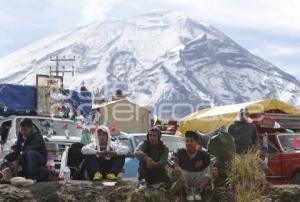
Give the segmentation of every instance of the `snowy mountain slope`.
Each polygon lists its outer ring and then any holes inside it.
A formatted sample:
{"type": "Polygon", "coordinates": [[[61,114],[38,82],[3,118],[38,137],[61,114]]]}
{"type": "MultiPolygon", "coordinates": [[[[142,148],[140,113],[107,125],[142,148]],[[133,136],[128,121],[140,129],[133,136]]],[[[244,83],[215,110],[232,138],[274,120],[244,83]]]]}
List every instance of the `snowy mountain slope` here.
{"type": "Polygon", "coordinates": [[[115,21],[96,22],[88,25],[47,37],[14,53],[0,59],[0,82],[34,84],[36,73],[48,73],[50,65],[55,66],[49,60],[50,56],[57,56],[76,57],[76,75],[73,79],[69,76],[65,78],[68,88],[78,88],[84,79],[89,89],[99,90],[109,96],[117,89],[123,89],[130,99],[142,105],[150,105],[156,114],[169,116],[173,113],[158,110],[160,106],[170,109],[170,105],[176,104],[181,106],[176,107],[176,117],[181,117],[204,106],[212,104],[221,105],[273,97],[296,104],[300,104],[300,82],[295,78],[269,63],[247,51],[221,32],[211,26],[180,13],[166,11],[149,13],[141,16],[115,21]]]}

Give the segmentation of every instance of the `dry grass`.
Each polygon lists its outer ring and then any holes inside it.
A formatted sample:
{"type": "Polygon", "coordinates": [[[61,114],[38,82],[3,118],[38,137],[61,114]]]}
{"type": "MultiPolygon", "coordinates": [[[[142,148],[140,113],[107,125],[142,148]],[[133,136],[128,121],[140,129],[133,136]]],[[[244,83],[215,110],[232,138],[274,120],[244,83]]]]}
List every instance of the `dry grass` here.
{"type": "Polygon", "coordinates": [[[253,201],[257,199],[261,198],[264,189],[266,184],[265,175],[264,171],[261,166],[259,162],[259,150],[256,148],[254,148],[249,150],[246,154],[242,155],[236,155],[235,157],[229,165],[228,170],[228,181],[229,189],[233,197],[235,202],[246,202],[253,201]]]}

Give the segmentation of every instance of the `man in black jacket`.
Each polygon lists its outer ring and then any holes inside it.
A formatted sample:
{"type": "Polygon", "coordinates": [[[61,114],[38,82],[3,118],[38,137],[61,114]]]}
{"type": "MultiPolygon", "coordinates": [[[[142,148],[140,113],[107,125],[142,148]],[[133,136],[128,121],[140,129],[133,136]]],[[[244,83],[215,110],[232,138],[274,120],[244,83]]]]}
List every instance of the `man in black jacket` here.
{"type": "Polygon", "coordinates": [[[257,140],[257,131],[255,125],[248,120],[250,120],[249,116],[249,112],[247,108],[244,108],[240,110],[239,116],[240,120],[236,121],[229,127],[228,132],[230,134],[234,137],[236,146],[236,153],[238,154],[242,154],[247,152],[250,148],[256,144],[257,140]]]}
{"type": "Polygon", "coordinates": [[[136,150],[135,155],[140,162],[139,167],[138,173],[139,171],[139,177],[140,185],[142,184],[142,180],[146,180],[147,186],[152,186],[161,185],[165,188],[167,188],[169,182],[169,178],[166,171],[166,165],[168,157],[168,153],[169,151],[165,144],[161,140],[161,132],[159,128],[153,127],[148,131],[147,136],[147,140],[141,143],[136,150]]]}
{"type": "Polygon", "coordinates": [[[2,167],[10,168],[15,172],[13,173],[18,173],[20,166],[22,169],[22,174],[27,178],[39,181],[41,180],[39,176],[39,168],[46,166],[47,160],[47,152],[46,148],[45,143],[41,134],[37,131],[33,131],[33,125],[31,119],[24,119],[20,124],[20,132],[17,140],[15,144],[11,148],[12,152],[7,155],[4,160],[4,166],[2,167]]]}

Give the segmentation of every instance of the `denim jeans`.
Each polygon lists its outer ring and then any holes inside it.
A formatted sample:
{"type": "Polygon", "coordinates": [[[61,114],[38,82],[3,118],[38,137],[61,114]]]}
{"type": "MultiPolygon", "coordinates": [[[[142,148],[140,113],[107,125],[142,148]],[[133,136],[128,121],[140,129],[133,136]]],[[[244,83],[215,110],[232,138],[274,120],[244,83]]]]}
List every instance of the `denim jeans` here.
{"type": "Polygon", "coordinates": [[[121,156],[113,157],[109,159],[105,159],[104,157],[98,157],[95,155],[87,155],[86,158],[86,166],[88,174],[91,179],[93,178],[95,173],[98,172],[99,172],[104,175],[109,174],[107,173],[112,173],[116,175],[118,175],[122,170],[124,166],[125,162],[125,156],[121,156]]]}
{"type": "Polygon", "coordinates": [[[27,151],[26,154],[26,160],[25,165],[22,165],[23,170],[25,170],[24,174],[29,178],[35,180],[36,180],[39,178],[38,173],[40,167],[45,167],[46,163],[46,159],[39,153],[36,151],[27,151]]]}

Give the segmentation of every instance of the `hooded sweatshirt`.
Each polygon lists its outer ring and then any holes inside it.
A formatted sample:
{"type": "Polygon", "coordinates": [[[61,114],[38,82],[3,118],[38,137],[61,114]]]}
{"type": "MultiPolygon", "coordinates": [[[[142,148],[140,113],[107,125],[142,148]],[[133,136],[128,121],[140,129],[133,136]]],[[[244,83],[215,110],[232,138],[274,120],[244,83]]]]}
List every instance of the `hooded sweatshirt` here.
{"type": "MultiPolygon", "coordinates": [[[[123,155],[127,155],[129,151],[129,148],[126,146],[116,142],[111,142],[111,134],[109,129],[105,126],[101,126],[97,129],[100,129],[106,132],[108,136],[108,140],[105,151],[112,151],[116,152],[118,156],[123,155]]],[[[97,134],[95,140],[95,141],[83,147],[81,151],[83,155],[96,155],[99,150],[100,152],[99,140],[98,142],[97,134]]],[[[100,150],[103,151],[105,150],[100,150]]]]}
{"type": "Polygon", "coordinates": [[[156,130],[158,131],[159,139],[159,143],[156,148],[150,145],[149,136],[149,131],[147,134],[147,140],[144,141],[140,143],[136,149],[135,154],[136,157],[140,162],[141,165],[145,160],[145,157],[150,157],[153,161],[157,163],[158,168],[159,168],[163,169],[167,162],[169,151],[168,147],[161,141],[161,132],[160,130],[156,130]]]}

